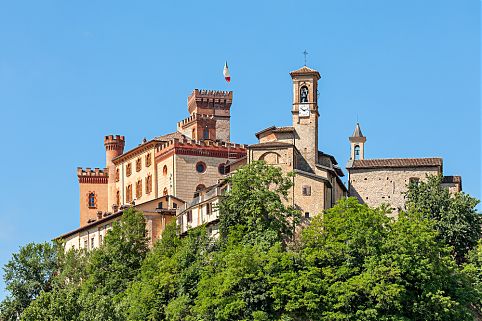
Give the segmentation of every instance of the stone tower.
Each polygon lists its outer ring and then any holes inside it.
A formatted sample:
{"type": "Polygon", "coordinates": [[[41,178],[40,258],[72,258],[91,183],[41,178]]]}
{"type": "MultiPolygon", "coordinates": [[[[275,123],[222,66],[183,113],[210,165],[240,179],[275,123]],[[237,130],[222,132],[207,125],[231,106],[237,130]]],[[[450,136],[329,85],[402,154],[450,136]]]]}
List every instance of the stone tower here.
{"type": "Polygon", "coordinates": [[[318,120],[319,116],[317,100],[317,87],[320,76],[319,72],[305,66],[290,73],[293,85],[293,104],[292,108],[293,122],[293,126],[296,131],[295,145],[305,159],[306,163],[313,169],[315,164],[317,164],[318,152],[318,120]]]}
{"type": "Polygon", "coordinates": [[[112,211],[112,207],[116,202],[116,190],[115,186],[116,182],[116,166],[112,161],[114,158],[123,154],[125,144],[125,140],[124,136],[116,135],[117,136],[109,135],[104,138],[104,144],[106,151],[106,167],[108,171],[108,211],[112,211]]]}
{"type": "Polygon", "coordinates": [[[351,147],[350,156],[350,160],[363,160],[364,158],[364,145],[366,141],[366,137],[364,136],[363,136],[359,123],[357,123],[354,131],[352,135],[349,139],[351,147]]]}

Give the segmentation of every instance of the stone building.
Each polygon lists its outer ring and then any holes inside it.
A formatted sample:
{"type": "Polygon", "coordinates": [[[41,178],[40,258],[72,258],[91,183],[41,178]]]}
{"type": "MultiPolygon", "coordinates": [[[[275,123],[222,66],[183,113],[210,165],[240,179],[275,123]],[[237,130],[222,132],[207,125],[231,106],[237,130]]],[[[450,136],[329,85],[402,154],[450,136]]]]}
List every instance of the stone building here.
{"type": "Polygon", "coordinates": [[[277,127],[273,126],[256,133],[259,143],[248,146],[248,163],[257,160],[263,160],[267,163],[281,168],[286,173],[294,171],[293,186],[289,194],[288,204],[302,212],[305,219],[320,214],[324,210],[333,206],[337,200],[347,195],[347,190],[341,179],[344,175],[335,158],[330,155],[318,150],[318,123],[320,115],[318,104],[318,82],[320,75],[317,71],[305,66],[290,73],[292,79],[293,99],[291,111],[292,115],[292,126],[277,127]]]}
{"type": "Polygon", "coordinates": [[[233,96],[233,92],[200,90],[195,89],[188,98],[189,117],[177,123],[177,131],[148,140],[144,139],[139,145],[125,152],[125,136],[110,135],[103,138],[106,151],[106,168],[77,168],[80,196],[80,228],[62,236],[69,247],[79,248],[86,247],[90,249],[98,243],[114,220],[119,218],[125,207],[134,206],[144,212],[151,238],[158,239],[168,222],[174,219],[177,206],[193,199],[199,191],[215,184],[224,177],[231,164],[240,159],[246,159],[246,146],[230,142],[230,111],[233,96]],[[161,207],[165,198],[172,200],[167,207],[161,207]]]}
{"type": "MultiPolygon", "coordinates": [[[[357,123],[354,131],[351,137],[349,137],[350,145],[350,159],[346,167],[348,172],[348,184],[349,196],[357,197],[360,202],[375,207],[385,204],[389,204],[392,211],[392,215],[396,215],[400,210],[405,209],[405,193],[409,184],[415,182],[426,179],[427,175],[443,175],[443,158],[400,158],[378,159],[365,159],[365,147],[366,137],[363,135],[359,124],[357,123]]],[[[457,192],[462,190],[461,176],[443,176],[443,184],[452,192],[457,192]]]]}

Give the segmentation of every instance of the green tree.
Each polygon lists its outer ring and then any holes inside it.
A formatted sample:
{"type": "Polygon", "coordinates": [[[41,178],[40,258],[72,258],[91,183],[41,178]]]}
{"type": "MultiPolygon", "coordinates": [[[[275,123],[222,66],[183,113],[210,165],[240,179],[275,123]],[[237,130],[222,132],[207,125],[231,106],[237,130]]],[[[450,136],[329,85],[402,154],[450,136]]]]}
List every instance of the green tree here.
{"type": "Polygon", "coordinates": [[[36,244],[30,243],[20,249],[19,253],[14,253],[11,259],[4,267],[4,280],[6,285],[6,289],[11,295],[0,304],[0,320],[15,320],[30,303],[43,291],[50,291],[52,278],[57,266],[57,249],[55,244],[47,243],[36,244]]]}
{"type": "Polygon", "coordinates": [[[114,223],[112,228],[106,236],[104,245],[92,251],[89,256],[86,271],[87,278],[82,284],[79,299],[81,307],[80,320],[121,320],[121,312],[117,309],[121,301],[124,292],[129,284],[139,272],[142,262],[148,251],[148,241],[146,235],[144,214],[134,209],[127,209],[123,214],[120,220],[114,223]]]}
{"type": "Polygon", "coordinates": [[[478,315],[478,320],[482,320],[482,238],[478,243],[477,247],[470,251],[468,255],[468,261],[464,268],[465,273],[470,276],[476,295],[473,306],[473,311],[478,315]]]}
{"type": "Polygon", "coordinates": [[[326,211],[323,217],[314,218],[311,225],[302,232],[303,247],[300,253],[301,259],[283,263],[287,267],[271,280],[275,305],[287,320],[471,320],[471,314],[468,308],[473,292],[464,274],[459,271],[446,245],[437,241],[437,233],[433,228],[433,222],[415,213],[401,214],[398,220],[392,221],[386,217],[384,209],[371,209],[352,198],[340,201],[335,207],[326,211]]]}
{"type": "Polygon", "coordinates": [[[293,234],[293,226],[298,222],[299,213],[284,204],[282,200],[287,200],[288,192],[292,186],[292,182],[289,176],[284,176],[280,168],[268,165],[262,161],[257,161],[243,167],[228,179],[231,187],[220,204],[219,208],[220,218],[220,232],[222,239],[226,239],[229,233],[236,234],[248,243],[264,243],[269,245],[285,239],[293,234]]]}
{"type": "Polygon", "coordinates": [[[442,176],[428,176],[426,181],[409,184],[407,195],[407,208],[414,212],[424,213],[429,218],[435,220],[435,227],[439,234],[439,238],[449,245],[453,248],[453,254],[459,264],[463,262],[465,257],[468,252],[475,247],[481,236],[481,229],[482,219],[480,214],[476,212],[476,207],[479,201],[467,194],[461,192],[452,194],[445,188],[441,185],[442,181],[442,176]]]}
{"type": "Polygon", "coordinates": [[[42,291],[38,297],[24,310],[21,316],[21,320],[30,321],[43,320],[47,321],[62,320],[77,320],[81,311],[81,307],[79,301],[79,295],[81,283],[87,277],[86,270],[86,265],[88,257],[88,252],[84,251],[70,250],[66,253],[62,247],[59,252],[58,256],[59,266],[52,280],[52,289],[49,291],[42,291]]]}

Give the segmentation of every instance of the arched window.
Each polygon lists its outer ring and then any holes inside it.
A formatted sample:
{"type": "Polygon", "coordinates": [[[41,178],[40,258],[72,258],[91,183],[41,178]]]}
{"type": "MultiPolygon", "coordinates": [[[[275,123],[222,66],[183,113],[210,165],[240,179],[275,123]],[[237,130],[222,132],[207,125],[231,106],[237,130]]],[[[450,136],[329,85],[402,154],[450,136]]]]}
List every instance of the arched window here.
{"type": "Polygon", "coordinates": [[[138,173],[141,169],[142,164],[140,156],[136,161],[136,170],[138,173]]]}
{"type": "Polygon", "coordinates": [[[146,189],[146,194],[149,194],[152,190],[152,175],[149,174],[146,178],[146,183],[145,181],[146,189]]]}
{"type": "Polygon", "coordinates": [[[96,197],[94,192],[90,192],[88,195],[88,207],[91,208],[96,208],[96,197]]]}
{"type": "Polygon", "coordinates": [[[303,103],[308,103],[309,99],[309,91],[307,87],[306,86],[302,86],[300,89],[300,102],[303,103]]]}
{"type": "Polygon", "coordinates": [[[166,176],[168,172],[167,166],[165,164],[163,167],[163,175],[166,176]]]}
{"type": "Polygon", "coordinates": [[[117,191],[116,194],[116,203],[118,207],[120,204],[120,191],[117,191]]]}
{"type": "Polygon", "coordinates": [[[115,177],[117,183],[120,179],[120,172],[118,167],[116,170],[116,176],[115,177]]]}
{"type": "Polygon", "coordinates": [[[196,140],[196,130],[194,127],[192,130],[192,137],[190,137],[194,140],[196,140]]]}
{"type": "Polygon", "coordinates": [[[202,190],[206,188],[204,184],[199,184],[198,186],[197,184],[196,191],[198,191],[202,190]]]}
{"type": "Polygon", "coordinates": [[[203,131],[203,139],[209,139],[209,131],[208,127],[205,127],[203,131]]]}
{"type": "Polygon", "coordinates": [[[357,160],[360,158],[360,146],[358,145],[357,144],[354,148],[354,159],[357,160]]]}
{"type": "Polygon", "coordinates": [[[136,198],[138,199],[142,197],[142,179],[139,179],[136,183],[136,198]]]}
{"type": "Polygon", "coordinates": [[[227,171],[226,170],[226,164],[224,163],[222,163],[218,165],[218,171],[221,175],[225,175],[227,171]]]}
{"type": "Polygon", "coordinates": [[[165,188],[164,188],[163,192],[163,196],[164,196],[168,195],[168,191],[167,187],[165,188]]]}
{"type": "Polygon", "coordinates": [[[146,156],[145,161],[145,166],[148,167],[151,165],[151,155],[149,152],[146,156]]]}

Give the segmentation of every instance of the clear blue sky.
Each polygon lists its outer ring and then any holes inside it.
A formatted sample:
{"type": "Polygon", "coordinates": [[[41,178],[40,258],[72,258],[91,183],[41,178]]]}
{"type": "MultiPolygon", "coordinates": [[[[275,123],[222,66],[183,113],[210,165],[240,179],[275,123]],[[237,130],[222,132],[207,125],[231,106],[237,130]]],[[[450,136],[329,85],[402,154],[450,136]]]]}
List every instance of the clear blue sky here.
{"type": "MultiPolygon", "coordinates": [[[[292,1],[191,1],[0,1],[0,149],[0,194],[3,200],[0,212],[0,265],[4,264],[13,252],[26,243],[49,240],[79,226],[79,201],[76,166],[104,167],[103,136],[110,133],[126,135],[128,149],[135,146],[144,138],[174,131],[176,122],[187,116],[186,98],[194,88],[234,90],[231,124],[233,142],[255,143],[254,133],[270,125],[289,125],[292,94],[289,72],[303,65],[303,50],[308,50],[308,65],[323,74],[320,86],[320,149],[335,156],[342,165],[346,164],[349,151],[348,136],[352,133],[357,117],[367,138],[366,158],[443,156],[445,175],[463,175],[463,189],[480,199],[481,134],[480,95],[480,1],[407,0],[399,1],[374,0],[292,1]],[[227,86],[222,76],[222,66],[227,58],[233,82],[227,86]]],[[[0,299],[5,295],[0,282],[0,299]]]]}

